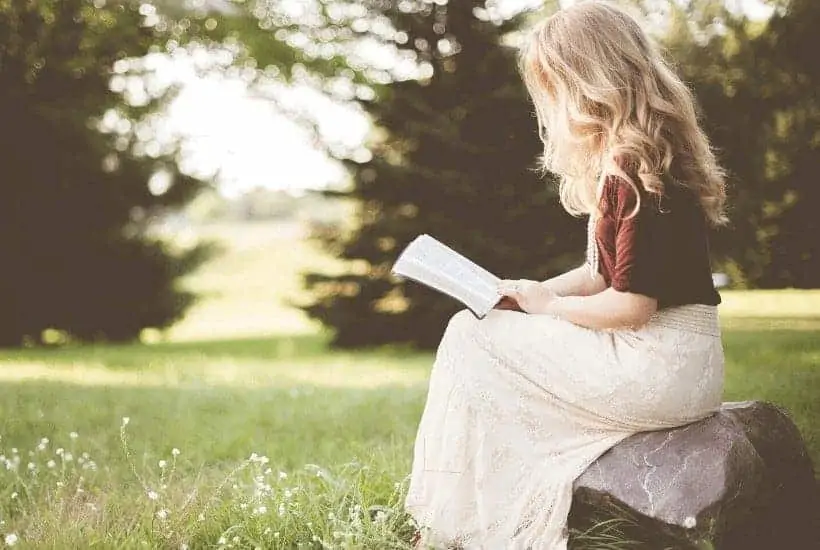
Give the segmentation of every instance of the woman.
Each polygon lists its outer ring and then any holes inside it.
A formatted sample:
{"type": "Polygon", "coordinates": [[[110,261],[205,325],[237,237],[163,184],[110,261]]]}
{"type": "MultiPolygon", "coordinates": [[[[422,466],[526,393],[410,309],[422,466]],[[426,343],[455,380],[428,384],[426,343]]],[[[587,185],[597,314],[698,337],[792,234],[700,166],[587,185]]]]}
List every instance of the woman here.
{"type": "Polygon", "coordinates": [[[547,281],[502,281],[502,305],[480,321],[465,310],[452,317],[438,349],[430,381],[429,394],[417,436],[406,507],[420,525],[420,546],[439,548],[560,550],[567,546],[566,524],[575,479],[601,454],[633,433],[680,426],[711,415],[721,403],[724,360],[716,311],[720,299],[712,284],[707,239],[708,226],[724,223],[724,176],[696,119],[691,92],[668,67],[632,16],[608,3],[591,1],[574,4],[538,24],[528,39],[521,55],[521,72],[535,107],[544,148],[543,167],[561,177],[560,198],[569,213],[590,216],[587,264],[547,281]]]}

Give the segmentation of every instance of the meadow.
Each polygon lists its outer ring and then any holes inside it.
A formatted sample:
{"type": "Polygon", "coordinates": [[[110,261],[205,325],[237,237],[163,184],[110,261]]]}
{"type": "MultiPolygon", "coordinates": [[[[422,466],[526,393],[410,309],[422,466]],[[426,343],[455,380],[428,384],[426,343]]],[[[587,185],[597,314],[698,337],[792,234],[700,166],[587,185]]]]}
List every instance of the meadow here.
{"type": "MultiPolygon", "coordinates": [[[[338,266],[301,241],[297,232],[259,223],[254,226],[210,227],[204,234],[224,240],[227,252],[185,283],[206,295],[187,319],[164,336],[149,333],[147,345],[74,347],[0,351],[0,543],[21,548],[408,548],[410,529],[400,505],[410,464],[412,444],[423,403],[432,354],[390,349],[362,352],[329,352],[326,335],[288,303],[302,299],[297,272],[310,266],[333,270],[338,266]]],[[[820,291],[783,291],[775,292],[725,292],[721,312],[727,361],[726,401],[760,399],[787,407],[802,433],[816,465],[820,461],[820,291]]]]}

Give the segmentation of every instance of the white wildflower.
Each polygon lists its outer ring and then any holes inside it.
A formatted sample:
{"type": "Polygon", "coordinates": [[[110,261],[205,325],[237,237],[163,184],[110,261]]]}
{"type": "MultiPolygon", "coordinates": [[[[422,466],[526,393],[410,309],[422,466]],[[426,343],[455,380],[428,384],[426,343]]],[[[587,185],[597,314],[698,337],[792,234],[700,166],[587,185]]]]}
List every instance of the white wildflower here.
{"type": "Polygon", "coordinates": [[[262,515],[266,513],[267,513],[267,507],[263,505],[254,509],[254,511],[253,511],[255,515],[262,515]]]}
{"type": "Polygon", "coordinates": [[[184,543],[181,543],[179,550],[189,550],[189,548],[188,544],[183,542],[184,543]]]}
{"type": "Polygon", "coordinates": [[[73,460],[73,456],[71,453],[67,452],[68,453],[64,453],[63,458],[64,461],[66,462],[70,462],[73,460]]]}
{"type": "Polygon", "coordinates": [[[274,532],[273,535],[274,538],[277,539],[280,537],[280,532],[276,531],[278,532],[274,532]]]}
{"type": "Polygon", "coordinates": [[[217,544],[219,545],[223,545],[227,544],[227,539],[223,536],[222,536],[218,539],[217,544]]]}
{"type": "Polygon", "coordinates": [[[165,509],[159,509],[161,510],[157,511],[156,515],[158,519],[163,520],[167,519],[169,511],[165,509]]]}
{"type": "Polygon", "coordinates": [[[147,493],[147,497],[151,500],[153,501],[157,500],[159,495],[154,491],[153,490],[149,490],[147,493]]]}
{"type": "Polygon", "coordinates": [[[688,529],[691,529],[695,527],[697,523],[695,517],[691,516],[687,516],[684,520],[683,522],[683,526],[688,529]]]}
{"type": "Polygon", "coordinates": [[[197,520],[201,522],[204,521],[205,521],[205,516],[203,513],[199,513],[197,517],[197,520]]]}
{"type": "Polygon", "coordinates": [[[79,437],[79,435],[76,431],[72,431],[69,435],[70,439],[75,440],[79,437]]]}
{"type": "Polygon", "coordinates": [[[48,468],[52,468],[56,467],[56,462],[52,459],[51,459],[46,464],[48,468]]]}
{"type": "Polygon", "coordinates": [[[159,468],[164,469],[167,467],[167,461],[165,460],[159,460],[158,464],[159,468]]]}
{"type": "Polygon", "coordinates": [[[126,416],[125,416],[123,417],[122,418],[122,422],[121,426],[123,427],[127,426],[130,422],[130,417],[126,416]]]}
{"type": "Polygon", "coordinates": [[[34,470],[36,469],[36,465],[32,462],[29,462],[27,465],[28,470],[34,470]]]}
{"type": "Polygon", "coordinates": [[[387,518],[387,514],[383,511],[379,510],[375,515],[374,520],[377,523],[383,523],[387,518]]]}
{"type": "Polygon", "coordinates": [[[270,535],[270,534],[272,530],[270,527],[266,527],[263,532],[263,535],[270,535]]]}
{"type": "Polygon", "coordinates": [[[64,453],[65,452],[63,448],[62,447],[55,449],[55,454],[59,456],[62,456],[64,453]]]}
{"type": "Polygon", "coordinates": [[[278,475],[279,479],[282,480],[286,479],[288,476],[286,472],[280,471],[278,475]]]}
{"type": "Polygon", "coordinates": [[[240,541],[240,537],[238,536],[234,536],[232,540],[233,543],[239,543],[240,541]]]}
{"type": "Polygon", "coordinates": [[[6,535],[5,534],[4,541],[7,546],[13,546],[19,541],[18,536],[14,533],[10,533],[6,535]]]}
{"type": "Polygon", "coordinates": [[[18,450],[16,447],[13,447],[11,450],[12,454],[18,454],[19,451],[18,450]]]}
{"type": "Polygon", "coordinates": [[[171,454],[175,457],[179,456],[180,454],[180,450],[177,448],[173,448],[171,452],[171,454]]]}
{"type": "Polygon", "coordinates": [[[17,492],[16,491],[11,493],[10,497],[12,500],[16,500],[18,497],[19,496],[17,492]]]}

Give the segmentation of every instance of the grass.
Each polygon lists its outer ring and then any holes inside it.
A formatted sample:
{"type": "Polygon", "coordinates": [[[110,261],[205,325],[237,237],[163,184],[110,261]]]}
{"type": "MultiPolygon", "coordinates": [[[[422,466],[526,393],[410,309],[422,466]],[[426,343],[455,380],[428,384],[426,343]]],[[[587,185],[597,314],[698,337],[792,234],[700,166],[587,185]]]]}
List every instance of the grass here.
{"type": "MultiPolygon", "coordinates": [[[[0,352],[0,538],[23,548],[408,548],[410,531],[400,505],[433,355],[392,350],[328,353],[325,337],[282,301],[299,294],[294,271],[284,272],[279,257],[258,243],[274,243],[277,251],[289,249],[295,264],[303,267],[326,261],[281,236],[265,237],[263,225],[229,238],[249,238],[249,249],[235,248],[188,284],[211,291],[201,307],[165,341],[143,346],[105,346],[0,352]],[[261,270],[281,285],[272,290],[261,270]],[[228,274],[244,273],[234,285],[228,274]],[[243,319],[253,309],[256,320],[243,319]]],[[[726,293],[722,310],[727,358],[726,400],[765,399],[789,408],[807,443],[815,464],[820,464],[820,317],[820,293],[726,293]]],[[[574,548],[633,548],[619,537],[617,525],[604,524],[595,531],[574,534],[574,548]]]]}

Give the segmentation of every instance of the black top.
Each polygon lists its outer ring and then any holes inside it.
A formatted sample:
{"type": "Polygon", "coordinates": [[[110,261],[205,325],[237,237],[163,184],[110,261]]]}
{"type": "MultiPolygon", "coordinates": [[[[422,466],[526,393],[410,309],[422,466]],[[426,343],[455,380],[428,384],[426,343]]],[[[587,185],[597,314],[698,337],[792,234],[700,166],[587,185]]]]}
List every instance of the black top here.
{"type": "Polygon", "coordinates": [[[641,191],[641,206],[638,212],[630,218],[636,204],[636,195],[629,183],[616,176],[609,176],[605,183],[602,196],[602,216],[597,222],[596,237],[599,253],[599,271],[608,285],[619,291],[635,293],[657,298],[658,309],[689,304],[717,305],[722,301],[713,284],[709,255],[707,219],[694,193],[681,185],[667,184],[663,198],[641,191]]]}

